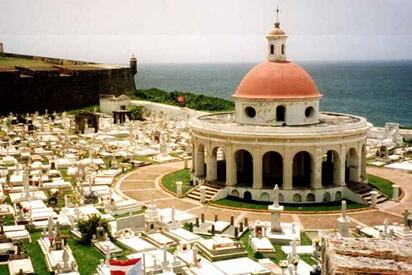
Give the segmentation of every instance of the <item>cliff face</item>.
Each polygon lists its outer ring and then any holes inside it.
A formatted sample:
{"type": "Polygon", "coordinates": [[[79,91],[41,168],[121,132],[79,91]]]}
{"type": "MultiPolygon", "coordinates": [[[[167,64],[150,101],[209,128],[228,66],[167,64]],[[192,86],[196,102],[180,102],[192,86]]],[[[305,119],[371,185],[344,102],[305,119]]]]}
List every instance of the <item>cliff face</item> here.
{"type": "Polygon", "coordinates": [[[114,66],[77,61],[36,57],[24,56],[12,54],[4,54],[4,56],[32,59],[45,61],[50,63],[50,65],[44,66],[30,66],[0,67],[0,114],[33,112],[37,111],[42,112],[46,109],[50,112],[80,108],[89,105],[98,104],[100,94],[109,94],[118,95],[123,94],[132,95],[135,88],[133,76],[129,67],[114,66]]]}

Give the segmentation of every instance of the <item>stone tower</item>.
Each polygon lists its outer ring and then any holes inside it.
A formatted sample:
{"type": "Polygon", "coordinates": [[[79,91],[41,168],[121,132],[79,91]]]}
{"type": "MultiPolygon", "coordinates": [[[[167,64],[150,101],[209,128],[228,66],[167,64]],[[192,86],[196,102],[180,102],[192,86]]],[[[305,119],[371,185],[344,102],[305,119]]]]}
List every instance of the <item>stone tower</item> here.
{"type": "Polygon", "coordinates": [[[137,60],[135,56],[133,54],[132,57],[130,59],[130,66],[133,77],[137,72],[137,60]]]}

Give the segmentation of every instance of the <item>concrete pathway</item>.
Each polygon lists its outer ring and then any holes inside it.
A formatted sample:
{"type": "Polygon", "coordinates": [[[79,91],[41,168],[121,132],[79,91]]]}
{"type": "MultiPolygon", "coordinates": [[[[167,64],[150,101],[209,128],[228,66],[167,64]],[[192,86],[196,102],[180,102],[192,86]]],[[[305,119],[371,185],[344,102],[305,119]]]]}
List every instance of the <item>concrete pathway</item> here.
{"type": "MultiPolygon", "coordinates": [[[[220,219],[229,221],[232,215],[239,219],[246,217],[251,221],[261,220],[266,221],[270,220],[269,214],[264,212],[255,212],[245,209],[233,210],[206,205],[188,198],[179,199],[165,191],[160,186],[161,178],[166,174],[179,170],[183,168],[183,162],[172,162],[162,164],[146,166],[137,169],[119,179],[116,183],[115,190],[121,194],[146,204],[153,202],[160,208],[172,207],[190,213],[198,215],[204,213],[207,219],[212,220],[216,213],[220,219]]],[[[378,168],[368,168],[367,172],[390,180],[401,186],[404,193],[403,199],[399,202],[388,201],[380,205],[378,209],[371,209],[361,210],[347,213],[350,216],[352,228],[358,225],[369,226],[383,224],[385,217],[391,222],[402,222],[401,213],[407,208],[412,209],[412,175],[393,170],[378,168]]],[[[329,229],[337,229],[336,219],[341,215],[338,213],[317,212],[309,213],[290,212],[281,215],[282,222],[298,222],[306,230],[329,229]]]]}

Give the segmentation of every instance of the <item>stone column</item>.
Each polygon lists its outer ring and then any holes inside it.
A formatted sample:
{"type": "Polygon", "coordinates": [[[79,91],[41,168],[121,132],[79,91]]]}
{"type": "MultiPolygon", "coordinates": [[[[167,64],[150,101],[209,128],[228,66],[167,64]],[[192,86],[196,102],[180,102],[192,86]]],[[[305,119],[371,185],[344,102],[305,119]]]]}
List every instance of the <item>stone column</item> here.
{"type": "Polygon", "coordinates": [[[177,181],[176,184],[176,196],[179,198],[183,197],[183,183],[181,181],[177,181]]]}
{"type": "Polygon", "coordinates": [[[231,186],[236,185],[236,167],[234,155],[231,147],[227,147],[225,152],[226,156],[226,184],[227,186],[231,186]]]}
{"type": "Polygon", "coordinates": [[[372,191],[370,192],[371,198],[371,207],[373,208],[377,208],[377,200],[378,192],[376,191],[372,191]]]}
{"type": "Polygon", "coordinates": [[[206,186],[201,186],[199,187],[200,191],[200,199],[201,203],[206,203],[206,186]]]}
{"type": "Polygon", "coordinates": [[[317,189],[321,189],[322,187],[322,163],[323,159],[322,156],[322,152],[321,148],[316,148],[315,153],[313,157],[312,170],[312,185],[311,183],[312,188],[317,189]]]}
{"type": "Polygon", "coordinates": [[[253,152],[253,188],[257,189],[261,189],[263,184],[262,181],[262,157],[261,153],[259,149],[254,149],[253,152]]]}
{"type": "Polygon", "coordinates": [[[204,165],[204,152],[196,152],[195,156],[196,158],[195,165],[196,163],[195,175],[198,176],[204,176],[205,172],[204,165]]]}
{"type": "Polygon", "coordinates": [[[208,156],[207,161],[207,171],[206,179],[211,182],[211,181],[215,181],[217,178],[217,161],[216,156],[215,156],[211,155],[213,156],[208,156]]]}
{"type": "Polygon", "coordinates": [[[399,200],[399,189],[400,189],[399,185],[392,185],[393,191],[392,199],[393,201],[398,202],[399,200]]]}
{"type": "Polygon", "coordinates": [[[288,190],[294,189],[293,188],[292,182],[293,170],[292,172],[293,166],[293,156],[290,151],[286,149],[283,158],[283,189],[288,190]]]}
{"type": "Polygon", "coordinates": [[[345,146],[341,146],[340,155],[340,181],[339,181],[341,186],[345,186],[346,184],[345,178],[346,168],[346,148],[345,146]]]}

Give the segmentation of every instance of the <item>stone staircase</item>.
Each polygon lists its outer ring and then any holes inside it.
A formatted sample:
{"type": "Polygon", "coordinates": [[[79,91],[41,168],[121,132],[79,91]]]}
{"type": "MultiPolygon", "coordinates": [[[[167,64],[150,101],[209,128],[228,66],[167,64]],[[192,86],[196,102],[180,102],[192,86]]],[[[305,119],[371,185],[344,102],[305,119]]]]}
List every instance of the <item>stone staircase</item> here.
{"type": "Polygon", "coordinates": [[[369,185],[367,183],[357,182],[347,182],[347,187],[357,194],[369,205],[371,205],[371,196],[370,192],[373,191],[377,191],[378,193],[377,200],[377,204],[383,203],[384,202],[388,200],[388,198],[378,190],[373,188],[369,185]]]}
{"type": "MultiPolygon", "coordinates": [[[[206,201],[210,201],[222,188],[221,186],[210,184],[204,184],[200,186],[204,186],[206,187],[206,201]]],[[[199,186],[188,193],[185,196],[195,200],[200,201],[201,197],[200,190],[199,186]]]]}

